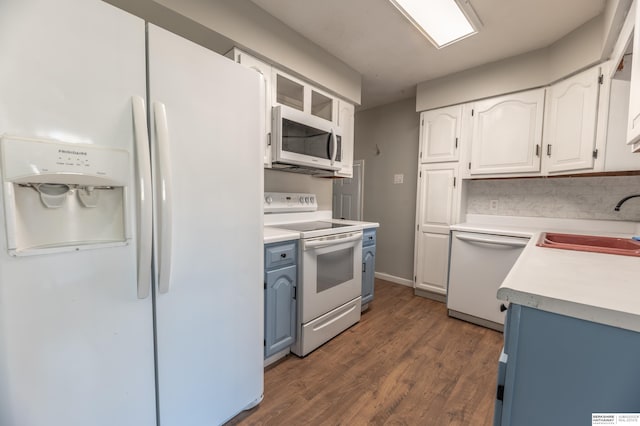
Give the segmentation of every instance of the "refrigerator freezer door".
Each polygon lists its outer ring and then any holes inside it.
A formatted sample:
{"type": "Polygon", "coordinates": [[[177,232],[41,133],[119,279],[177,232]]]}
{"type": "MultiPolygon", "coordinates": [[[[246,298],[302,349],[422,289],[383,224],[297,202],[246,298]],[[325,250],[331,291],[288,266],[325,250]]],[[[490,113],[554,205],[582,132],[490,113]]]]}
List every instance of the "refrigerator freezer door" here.
{"type": "MultiPolygon", "coordinates": [[[[0,424],[4,426],[156,425],[152,304],[151,298],[138,299],[136,285],[136,244],[90,250],[15,258],[9,256],[6,244],[4,209],[0,209],[0,424]]],[[[129,181],[126,185],[126,221],[134,224],[133,135],[131,96],[145,94],[145,30],[143,21],[99,0],[1,0],[0,12],[0,133],[29,138],[51,139],[70,143],[99,145],[127,151],[129,155],[129,181]]]]}
{"type": "MultiPolygon", "coordinates": [[[[260,400],[263,388],[262,352],[263,348],[263,241],[262,202],[263,176],[260,123],[261,109],[261,81],[258,74],[208,50],[149,24],[149,105],[159,102],[165,105],[169,152],[158,152],[157,123],[151,122],[154,173],[158,173],[158,158],[171,159],[172,219],[170,284],[166,293],[156,292],[157,355],[160,423],[164,426],[221,424],[248,406],[260,400]]],[[[155,187],[157,204],[162,188],[155,187]]],[[[156,247],[156,253],[162,253],[162,247],[156,247]]]]}

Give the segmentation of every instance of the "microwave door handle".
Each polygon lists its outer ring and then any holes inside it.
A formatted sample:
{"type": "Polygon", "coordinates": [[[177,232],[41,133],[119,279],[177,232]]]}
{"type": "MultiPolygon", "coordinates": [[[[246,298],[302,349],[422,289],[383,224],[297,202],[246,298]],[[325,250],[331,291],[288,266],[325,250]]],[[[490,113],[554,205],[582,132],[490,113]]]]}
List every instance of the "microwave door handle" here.
{"type": "Polygon", "coordinates": [[[338,147],[336,134],[333,128],[331,130],[332,154],[331,152],[331,163],[332,167],[334,165],[337,154],[337,147],[338,147]]]}

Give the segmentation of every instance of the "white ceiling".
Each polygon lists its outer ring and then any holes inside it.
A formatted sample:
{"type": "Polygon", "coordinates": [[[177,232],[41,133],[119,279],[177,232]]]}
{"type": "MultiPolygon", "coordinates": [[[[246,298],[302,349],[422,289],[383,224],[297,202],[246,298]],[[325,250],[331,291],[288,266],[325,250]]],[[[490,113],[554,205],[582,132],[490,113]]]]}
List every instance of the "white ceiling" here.
{"type": "Polygon", "coordinates": [[[605,0],[472,0],[473,6],[483,24],[480,33],[441,50],[436,49],[414,28],[388,0],[251,0],[256,4],[294,30],[343,61],[363,75],[362,96],[362,108],[368,108],[414,96],[417,83],[548,46],[604,11],[605,0]]]}

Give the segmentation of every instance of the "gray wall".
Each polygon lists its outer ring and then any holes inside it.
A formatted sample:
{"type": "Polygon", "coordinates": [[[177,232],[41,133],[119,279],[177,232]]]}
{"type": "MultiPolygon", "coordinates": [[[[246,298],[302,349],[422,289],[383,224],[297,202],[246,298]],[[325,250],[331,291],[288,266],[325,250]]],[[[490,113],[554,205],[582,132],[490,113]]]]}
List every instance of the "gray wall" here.
{"type": "Polygon", "coordinates": [[[415,112],[415,99],[412,98],[384,106],[356,113],[355,126],[355,160],[363,159],[365,163],[364,172],[364,200],[363,219],[380,223],[377,240],[376,271],[412,281],[413,273],[413,260],[417,173],[417,159],[419,139],[419,114],[415,112]],[[394,184],[395,174],[404,174],[403,184],[394,184]]]}

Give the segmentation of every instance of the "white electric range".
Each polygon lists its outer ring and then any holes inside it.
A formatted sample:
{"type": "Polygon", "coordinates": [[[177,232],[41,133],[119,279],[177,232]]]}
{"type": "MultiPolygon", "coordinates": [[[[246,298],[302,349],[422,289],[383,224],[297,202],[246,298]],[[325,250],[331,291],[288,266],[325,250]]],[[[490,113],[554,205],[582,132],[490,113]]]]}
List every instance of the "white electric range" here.
{"type": "Polygon", "coordinates": [[[316,195],[312,194],[267,192],[264,199],[265,225],[292,231],[299,232],[298,297],[297,339],[291,350],[295,355],[304,356],[359,321],[361,308],[362,274],[362,225],[331,219],[331,212],[319,212],[316,195]]]}

